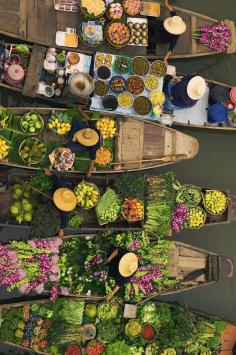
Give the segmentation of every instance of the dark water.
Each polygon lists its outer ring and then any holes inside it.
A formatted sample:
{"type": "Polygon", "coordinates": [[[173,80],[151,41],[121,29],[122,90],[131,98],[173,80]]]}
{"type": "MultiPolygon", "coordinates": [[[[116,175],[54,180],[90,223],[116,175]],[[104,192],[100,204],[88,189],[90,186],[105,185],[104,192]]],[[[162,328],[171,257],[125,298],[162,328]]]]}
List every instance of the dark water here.
{"type": "MultiPolygon", "coordinates": [[[[183,131],[194,136],[199,140],[200,148],[198,156],[192,160],[161,169],[152,170],[153,175],[171,169],[176,172],[178,177],[181,182],[192,183],[198,184],[203,186],[216,187],[227,189],[236,194],[236,133],[215,132],[185,129],[183,131]]],[[[162,297],[163,300],[177,301],[181,303],[200,310],[206,311],[234,322],[236,322],[236,271],[233,278],[222,283],[177,295],[162,297]]],[[[191,244],[222,254],[236,260],[236,223],[232,223],[228,225],[212,227],[207,228],[196,231],[186,231],[177,236],[176,240],[182,241],[191,244]]],[[[204,58],[181,60],[173,62],[179,72],[192,73],[198,72],[205,77],[218,81],[223,81],[231,85],[236,85],[236,55],[232,55],[212,56],[204,58]]],[[[171,3],[220,19],[228,18],[236,21],[236,0],[227,0],[223,1],[217,0],[176,0],[171,3]]],[[[0,104],[12,106],[36,106],[43,105],[43,103],[28,99],[23,97],[1,89],[0,94],[0,104]]],[[[3,240],[15,238],[15,231],[0,230],[0,240],[3,240]]],[[[2,293],[1,298],[8,296],[2,293]]]]}

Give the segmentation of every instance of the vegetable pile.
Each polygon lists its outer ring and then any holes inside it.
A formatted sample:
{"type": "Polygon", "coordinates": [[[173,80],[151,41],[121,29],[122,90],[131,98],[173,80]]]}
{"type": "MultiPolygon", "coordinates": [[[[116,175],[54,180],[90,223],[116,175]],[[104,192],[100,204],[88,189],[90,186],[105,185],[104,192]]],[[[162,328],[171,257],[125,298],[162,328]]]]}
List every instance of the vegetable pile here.
{"type": "Polygon", "coordinates": [[[217,215],[221,214],[225,211],[227,204],[227,199],[224,193],[220,191],[216,190],[208,190],[210,191],[206,191],[204,195],[204,204],[207,211],[208,212],[212,214],[217,215]]]}
{"type": "Polygon", "coordinates": [[[190,185],[183,185],[182,187],[181,185],[177,193],[176,200],[177,203],[182,203],[189,207],[192,207],[198,205],[201,201],[202,197],[201,192],[201,188],[196,186],[190,185]]]}
{"type": "Polygon", "coordinates": [[[106,118],[105,117],[103,118],[98,120],[96,124],[97,129],[100,131],[103,137],[103,139],[112,138],[115,136],[116,132],[116,123],[114,119],[106,118]]]}
{"type": "Polygon", "coordinates": [[[38,190],[42,192],[46,192],[51,190],[53,186],[53,185],[52,181],[50,177],[45,175],[43,172],[38,172],[37,174],[31,177],[30,181],[30,185],[38,190]]]}
{"type": "Polygon", "coordinates": [[[129,199],[124,202],[123,207],[122,213],[126,220],[130,222],[135,222],[144,218],[144,207],[141,201],[140,201],[136,199],[129,199]]]}
{"type": "Polygon", "coordinates": [[[193,228],[193,229],[201,227],[205,221],[206,215],[205,211],[202,208],[198,207],[193,207],[189,209],[188,213],[187,220],[186,224],[187,228],[193,228]]]}
{"type": "Polygon", "coordinates": [[[29,112],[22,117],[21,122],[21,126],[23,131],[30,134],[31,135],[38,134],[43,128],[43,124],[44,126],[43,120],[40,115],[36,112],[29,112]]]}
{"type": "Polygon", "coordinates": [[[22,160],[29,165],[32,165],[39,164],[43,158],[45,154],[46,150],[45,144],[39,141],[38,139],[34,138],[28,138],[21,143],[19,152],[22,160]]]}
{"type": "Polygon", "coordinates": [[[10,149],[9,145],[5,139],[0,137],[0,160],[4,159],[8,154],[9,152],[9,147],[10,149]]]}
{"type": "Polygon", "coordinates": [[[75,192],[77,200],[77,204],[81,207],[86,209],[91,208],[95,206],[99,198],[100,194],[98,187],[94,184],[86,182],[80,182],[75,188],[75,192]]]}
{"type": "Polygon", "coordinates": [[[10,207],[10,211],[11,215],[15,218],[20,225],[23,221],[28,223],[32,221],[33,205],[30,200],[31,197],[32,199],[32,194],[30,190],[30,186],[27,184],[15,184],[13,187],[12,193],[12,197],[15,202],[10,207]]]}
{"type": "Polygon", "coordinates": [[[96,207],[96,212],[98,219],[99,224],[105,224],[116,220],[119,216],[121,212],[121,202],[114,190],[110,188],[108,188],[105,193],[101,198],[97,206],[96,207]]]}
{"type": "Polygon", "coordinates": [[[57,112],[52,115],[51,116],[48,121],[48,128],[53,131],[59,135],[66,135],[71,129],[71,119],[67,113],[57,112]]]}
{"type": "Polygon", "coordinates": [[[111,150],[107,147],[101,147],[97,150],[96,154],[96,158],[95,160],[96,164],[100,166],[100,167],[104,167],[109,165],[112,161],[113,159],[111,150]]]}
{"type": "Polygon", "coordinates": [[[8,124],[11,117],[11,116],[6,109],[0,106],[0,130],[6,128],[8,124]]]}

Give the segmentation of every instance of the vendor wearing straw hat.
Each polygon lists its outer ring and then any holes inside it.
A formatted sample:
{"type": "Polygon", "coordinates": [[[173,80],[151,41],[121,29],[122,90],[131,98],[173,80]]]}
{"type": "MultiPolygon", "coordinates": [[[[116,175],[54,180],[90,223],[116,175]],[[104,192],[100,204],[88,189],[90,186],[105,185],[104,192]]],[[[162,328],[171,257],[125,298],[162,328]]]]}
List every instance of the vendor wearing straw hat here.
{"type": "Polygon", "coordinates": [[[101,135],[94,122],[90,120],[89,116],[86,115],[80,107],[76,109],[81,113],[81,116],[86,120],[84,121],[80,118],[73,121],[70,133],[70,139],[68,143],[67,141],[66,147],[70,148],[72,152],[76,153],[84,151],[87,151],[91,160],[90,163],[89,168],[87,172],[87,177],[91,177],[92,172],[94,168],[96,155],[96,151],[100,148],[101,135]]]}
{"type": "Polygon", "coordinates": [[[130,281],[130,279],[138,269],[138,259],[135,253],[129,252],[125,249],[121,248],[116,248],[107,259],[109,270],[108,275],[115,279],[116,283],[116,285],[113,290],[112,294],[108,295],[107,294],[106,300],[109,301],[118,290],[126,283],[130,281]]]}
{"type": "Polygon", "coordinates": [[[165,94],[165,101],[164,106],[165,110],[170,111],[179,110],[193,107],[204,95],[206,91],[206,83],[204,79],[200,76],[187,75],[177,79],[175,79],[170,76],[166,77],[163,90],[165,94]]]}
{"type": "Polygon", "coordinates": [[[75,210],[77,203],[76,195],[74,193],[72,184],[61,181],[57,175],[51,173],[51,172],[48,168],[44,168],[44,173],[46,176],[50,176],[53,183],[53,200],[54,204],[57,208],[59,210],[60,218],[60,227],[59,236],[62,237],[64,236],[64,230],[67,224],[69,215],[69,212],[75,210]]]}
{"type": "Polygon", "coordinates": [[[175,47],[180,36],[185,32],[187,27],[185,23],[180,16],[179,17],[170,5],[169,6],[168,0],[164,0],[165,5],[170,12],[170,16],[164,20],[159,20],[154,17],[148,17],[148,26],[149,44],[148,49],[151,51],[155,50],[156,44],[161,43],[168,43],[169,47],[167,52],[163,59],[163,61],[168,65],[168,60],[172,52],[175,47]]]}

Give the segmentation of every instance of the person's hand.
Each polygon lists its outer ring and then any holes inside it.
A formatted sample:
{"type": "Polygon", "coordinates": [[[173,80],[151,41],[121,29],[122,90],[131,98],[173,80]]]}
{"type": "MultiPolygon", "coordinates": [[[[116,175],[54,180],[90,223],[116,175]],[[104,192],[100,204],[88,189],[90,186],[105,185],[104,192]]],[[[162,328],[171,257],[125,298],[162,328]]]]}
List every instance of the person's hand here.
{"type": "Polygon", "coordinates": [[[163,59],[163,61],[167,66],[168,64],[168,60],[165,56],[163,59]]]}
{"type": "Polygon", "coordinates": [[[60,229],[58,236],[63,239],[64,239],[64,229],[60,229]]]}
{"type": "Polygon", "coordinates": [[[107,294],[109,295],[106,295],[105,299],[107,302],[111,301],[111,300],[113,296],[112,294],[107,294]]]}
{"type": "Polygon", "coordinates": [[[91,178],[92,174],[91,170],[90,172],[89,170],[86,174],[87,179],[88,178],[91,178]]]}
{"type": "Polygon", "coordinates": [[[51,172],[49,168],[44,168],[44,172],[45,176],[51,176],[52,173],[51,172]]]}

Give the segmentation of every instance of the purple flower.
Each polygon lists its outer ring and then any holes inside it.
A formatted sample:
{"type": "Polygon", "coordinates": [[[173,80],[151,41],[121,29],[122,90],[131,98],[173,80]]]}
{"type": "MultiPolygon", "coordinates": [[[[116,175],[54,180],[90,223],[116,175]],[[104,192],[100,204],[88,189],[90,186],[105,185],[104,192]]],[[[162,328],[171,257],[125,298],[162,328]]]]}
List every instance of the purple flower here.
{"type": "Polygon", "coordinates": [[[49,280],[52,282],[56,282],[60,279],[59,275],[53,274],[52,273],[49,277],[49,280]]]}
{"type": "Polygon", "coordinates": [[[91,262],[93,263],[91,264],[99,265],[103,263],[103,259],[98,255],[93,257],[91,262]]]}
{"type": "Polygon", "coordinates": [[[84,263],[84,267],[87,269],[91,267],[90,263],[87,259],[84,263]]]}
{"type": "Polygon", "coordinates": [[[44,284],[39,284],[36,288],[35,286],[35,291],[39,294],[41,294],[44,290],[44,284]]]}
{"type": "Polygon", "coordinates": [[[55,286],[51,288],[50,293],[50,300],[54,300],[58,298],[58,293],[57,286],[56,288],[55,286]]]}
{"type": "Polygon", "coordinates": [[[19,289],[19,292],[23,294],[24,294],[28,293],[29,285],[28,283],[21,285],[19,289]]]}
{"type": "Polygon", "coordinates": [[[130,250],[132,250],[140,248],[140,243],[137,241],[132,241],[129,247],[130,250]]]}

